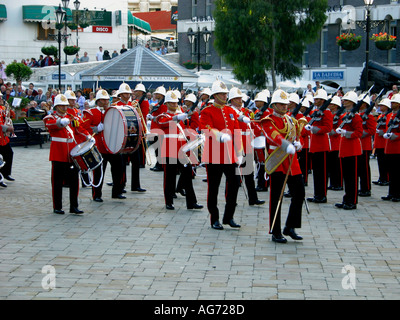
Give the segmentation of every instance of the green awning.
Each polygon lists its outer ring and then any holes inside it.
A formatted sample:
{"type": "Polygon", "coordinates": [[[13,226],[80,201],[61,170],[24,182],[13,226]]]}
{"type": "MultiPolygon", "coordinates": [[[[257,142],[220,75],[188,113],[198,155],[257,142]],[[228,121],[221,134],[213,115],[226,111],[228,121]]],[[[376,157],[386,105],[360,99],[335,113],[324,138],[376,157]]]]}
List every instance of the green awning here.
{"type": "MultiPolygon", "coordinates": [[[[51,20],[49,21],[55,21],[55,12],[58,8],[57,6],[53,6],[31,5],[25,5],[27,6],[22,6],[23,12],[23,21],[26,22],[39,22],[51,20]]],[[[71,9],[67,8],[66,10],[67,14],[67,21],[72,21],[72,13],[71,9]]]]}
{"type": "Polygon", "coordinates": [[[128,10],[128,26],[132,26],[137,30],[143,33],[147,34],[151,34],[151,27],[149,23],[145,21],[134,16],[133,16],[132,12],[128,10]]]}
{"type": "Polygon", "coordinates": [[[0,21],[4,21],[7,20],[7,13],[6,6],[4,4],[0,4],[0,21]]]}

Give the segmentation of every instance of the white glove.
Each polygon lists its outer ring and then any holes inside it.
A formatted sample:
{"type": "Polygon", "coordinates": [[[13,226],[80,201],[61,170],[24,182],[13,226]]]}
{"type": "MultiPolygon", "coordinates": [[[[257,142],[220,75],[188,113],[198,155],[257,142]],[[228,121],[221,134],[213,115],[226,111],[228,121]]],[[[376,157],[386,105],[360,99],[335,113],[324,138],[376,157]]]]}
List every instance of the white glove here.
{"type": "Polygon", "coordinates": [[[70,122],[71,121],[67,118],[62,118],[60,121],[60,123],[62,127],[66,127],[70,122]]]}
{"type": "Polygon", "coordinates": [[[293,144],[296,149],[296,151],[300,151],[302,148],[302,146],[300,142],[298,141],[294,141],[294,143],[293,144]]]}
{"type": "Polygon", "coordinates": [[[342,134],[343,131],[346,131],[340,128],[337,128],[336,131],[337,134],[342,134]]]}
{"type": "Polygon", "coordinates": [[[286,149],[286,153],[294,155],[296,153],[296,149],[294,145],[293,144],[289,144],[286,149]]]}
{"type": "Polygon", "coordinates": [[[94,137],[90,135],[86,136],[88,138],[86,139],[93,143],[97,142],[96,141],[94,137]]]}
{"type": "Polygon", "coordinates": [[[150,129],[151,127],[152,122],[150,121],[151,120],[147,121],[147,128],[150,129]]]}
{"type": "Polygon", "coordinates": [[[153,120],[153,118],[155,117],[150,114],[149,114],[146,116],[147,120],[153,120]]]}
{"type": "Polygon", "coordinates": [[[238,120],[247,124],[251,122],[250,118],[247,117],[242,115],[238,118],[238,120]]]}
{"type": "Polygon", "coordinates": [[[99,125],[97,127],[97,131],[100,132],[104,130],[104,126],[103,123],[99,123],[99,125]]]}
{"type": "Polygon", "coordinates": [[[311,131],[312,126],[308,124],[304,127],[307,131],[311,131]]]}
{"type": "Polygon", "coordinates": [[[180,114],[179,114],[175,116],[177,121],[183,121],[187,119],[188,119],[188,115],[186,113],[182,113],[180,114]]]}
{"type": "Polygon", "coordinates": [[[231,141],[232,139],[230,135],[226,133],[222,133],[224,134],[221,134],[220,138],[220,142],[223,143],[225,143],[231,141]]]}
{"type": "Polygon", "coordinates": [[[390,139],[393,134],[394,133],[385,133],[383,136],[383,138],[388,139],[390,139]]]}

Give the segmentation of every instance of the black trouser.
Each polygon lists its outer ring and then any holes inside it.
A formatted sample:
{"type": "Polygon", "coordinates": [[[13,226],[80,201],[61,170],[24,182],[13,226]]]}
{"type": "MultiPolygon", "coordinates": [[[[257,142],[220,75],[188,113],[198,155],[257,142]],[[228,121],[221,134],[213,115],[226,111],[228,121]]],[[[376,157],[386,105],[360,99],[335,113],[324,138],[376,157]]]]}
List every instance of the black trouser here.
{"type": "Polygon", "coordinates": [[[141,159],[140,152],[140,147],[139,149],[132,153],[128,154],[123,154],[122,156],[123,166],[123,188],[125,188],[127,182],[127,178],[126,169],[130,162],[132,164],[131,169],[131,191],[133,191],[141,187],[140,184],[140,163],[141,159]]]}
{"type": "Polygon", "coordinates": [[[357,164],[357,156],[350,156],[341,158],[345,193],[343,197],[343,204],[358,204],[358,187],[357,164]]]}
{"type": "Polygon", "coordinates": [[[388,182],[389,180],[388,165],[386,159],[386,155],[384,152],[384,148],[378,148],[380,149],[375,149],[375,153],[377,157],[378,166],[379,174],[379,181],[384,182],[388,182]]]}
{"type": "MultiPolygon", "coordinates": [[[[10,145],[10,143],[7,144],[3,146],[0,146],[0,153],[3,157],[3,161],[5,162],[4,166],[0,169],[0,173],[4,176],[9,176],[11,175],[13,159],[13,151],[10,145]]],[[[1,126],[0,128],[1,130],[1,126]]]]}
{"type": "Polygon", "coordinates": [[[303,148],[300,152],[297,153],[299,163],[305,185],[308,185],[308,172],[310,157],[309,149],[307,149],[303,148]]]}
{"type": "Polygon", "coordinates": [[[330,182],[329,185],[332,187],[343,187],[343,182],[342,169],[341,158],[339,158],[339,151],[329,151],[327,155],[327,166],[328,174],[330,182]]]}
{"type": "Polygon", "coordinates": [[[314,185],[314,198],[321,199],[327,196],[327,172],[326,168],[327,160],[327,152],[316,152],[312,154],[312,166],[314,185]]]}
{"type": "Polygon", "coordinates": [[[400,154],[386,154],[386,156],[389,172],[389,192],[388,194],[392,196],[394,198],[400,198],[400,171],[398,167],[398,166],[400,162],[400,154]]]}
{"type": "Polygon", "coordinates": [[[254,169],[254,165],[253,158],[250,154],[245,157],[246,161],[246,162],[243,168],[242,169],[242,165],[239,169],[240,173],[241,174],[245,184],[247,192],[249,204],[254,204],[258,199],[257,191],[255,190],[254,169]],[[249,163],[246,163],[248,159],[249,163]]]}
{"type": "Polygon", "coordinates": [[[357,157],[358,172],[358,176],[360,180],[360,191],[362,192],[366,192],[371,191],[371,176],[370,163],[370,159],[371,151],[363,151],[363,153],[357,157]]]}
{"type": "MultiPolygon", "coordinates": [[[[305,190],[303,178],[301,174],[293,176],[288,175],[287,184],[291,197],[291,202],[285,226],[289,228],[300,228],[301,226],[302,207],[305,196],[305,190]]],[[[281,203],[277,211],[277,209],[286,175],[281,172],[273,172],[270,177],[270,188],[269,229],[270,233],[277,235],[281,235],[281,203]],[[275,215],[276,212],[276,217],[272,233],[271,230],[275,215]]]]}
{"type": "Polygon", "coordinates": [[[180,175],[180,183],[182,187],[186,193],[186,206],[190,207],[197,203],[192,181],[192,166],[189,164],[185,166],[177,160],[168,158],[163,161],[164,177],[164,185],[163,183],[165,203],[168,205],[173,205],[173,198],[175,194],[176,182],[176,176],[179,169],[180,175]]]}
{"type": "Polygon", "coordinates": [[[53,205],[53,209],[58,210],[62,210],[62,196],[63,184],[65,177],[68,177],[69,191],[70,207],[78,207],[79,181],[79,172],[77,168],[72,163],[64,162],[52,161],[52,171],[51,175],[52,191],[53,205]]]}
{"type": "Polygon", "coordinates": [[[223,218],[223,222],[227,222],[233,218],[236,206],[238,191],[240,183],[240,179],[238,175],[236,175],[236,164],[206,164],[207,176],[208,189],[207,200],[207,207],[210,214],[211,225],[219,219],[218,198],[218,194],[219,188],[221,181],[223,173],[226,178],[226,187],[225,194],[226,202],[224,214],[223,218]]]}
{"type": "Polygon", "coordinates": [[[92,187],[92,193],[93,199],[102,197],[102,188],[104,180],[104,177],[107,166],[109,162],[111,167],[111,172],[113,184],[112,191],[112,197],[116,196],[121,194],[123,189],[123,163],[121,154],[102,154],[103,160],[102,167],[103,165],[103,178],[100,183],[100,179],[102,174],[101,170],[101,166],[98,166],[93,172],[93,183],[95,186],[100,185],[97,187],[92,187]]]}

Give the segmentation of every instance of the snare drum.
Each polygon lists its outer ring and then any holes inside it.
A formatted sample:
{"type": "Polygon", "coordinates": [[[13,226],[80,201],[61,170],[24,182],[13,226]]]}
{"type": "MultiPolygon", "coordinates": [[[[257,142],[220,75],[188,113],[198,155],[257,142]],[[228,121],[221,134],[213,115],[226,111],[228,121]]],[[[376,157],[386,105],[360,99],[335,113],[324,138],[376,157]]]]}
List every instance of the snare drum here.
{"type": "Polygon", "coordinates": [[[106,110],[104,117],[104,127],[103,136],[105,146],[108,152],[113,154],[120,153],[132,153],[138,149],[140,145],[143,136],[142,125],[140,117],[136,110],[130,106],[126,105],[122,106],[111,107],[106,110]]]}
{"type": "Polygon", "coordinates": [[[85,173],[95,169],[102,163],[103,159],[94,142],[90,141],[87,141],[77,145],[71,150],[70,155],[76,167],[85,173]]]}

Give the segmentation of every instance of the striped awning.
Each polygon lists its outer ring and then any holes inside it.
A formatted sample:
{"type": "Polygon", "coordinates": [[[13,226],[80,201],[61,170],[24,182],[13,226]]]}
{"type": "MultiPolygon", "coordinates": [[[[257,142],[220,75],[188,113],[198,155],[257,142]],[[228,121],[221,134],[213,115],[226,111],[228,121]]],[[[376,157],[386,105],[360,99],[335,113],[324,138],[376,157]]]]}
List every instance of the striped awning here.
{"type": "MultiPolygon", "coordinates": [[[[22,6],[23,12],[23,21],[26,22],[33,22],[54,21],[56,20],[55,13],[55,11],[59,8],[56,6],[30,5],[25,5],[27,6],[22,6]]],[[[67,16],[67,21],[72,21],[72,13],[71,9],[67,8],[66,10],[67,16]]]]}
{"type": "Polygon", "coordinates": [[[7,20],[7,13],[6,6],[4,4],[0,4],[0,21],[4,21],[7,20]]]}
{"type": "Polygon", "coordinates": [[[134,16],[133,16],[132,12],[128,10],[128,26],[133,26],[134,28],[135,29],[143,33],[147,34],[151,34],[151,27],[149,23],[145,21],[134,16]]]}

